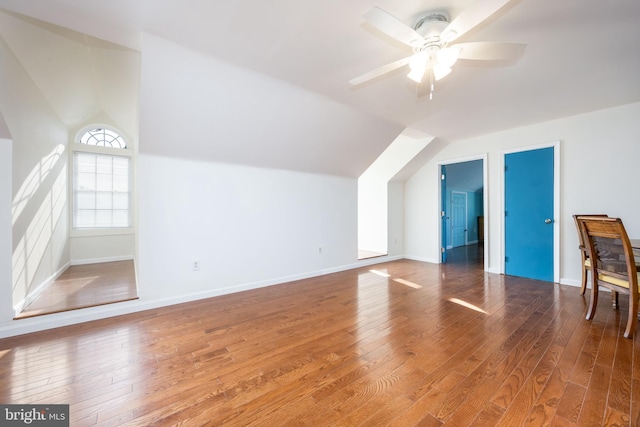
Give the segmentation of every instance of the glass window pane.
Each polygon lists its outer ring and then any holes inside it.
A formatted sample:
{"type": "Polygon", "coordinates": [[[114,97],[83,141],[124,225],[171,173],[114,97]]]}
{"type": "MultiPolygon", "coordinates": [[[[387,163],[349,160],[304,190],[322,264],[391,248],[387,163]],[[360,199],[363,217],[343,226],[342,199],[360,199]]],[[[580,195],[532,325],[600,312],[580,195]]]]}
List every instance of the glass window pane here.
{"type": "Polygon", "coordinates": [[[96,173],[101,174],[112,174],[113,168],[113,160],[112,156],[98,155],[96,163],[96,173]]]}
{"type": "Polygon", "coordinates": [[[89,173],[78,173],[76,180],[76,186],[77,190],[82,191],[92,191],[96,189],[96,178],[95,174],[89,173]]]}
{"type": "Polygon", "coordinates": [[[129,177],[127,176],[114,176],[113,179],[113,191],[118,192],[128,192],[129,188],[129,177]]]}
{"type": "Polygon", "coordinates": [[[95,193],[91,192],[76,192],[76,208],[80,210],[89,209],[95,209],[96,202],[95,193]]]}
{"type": "Polygon", "coordinates": [[[75,155],[75,161],[77,166],[77,170],[82,171],[93,171],[95,168],[96,158],[95,154],[76,152],[75,155]]]}
{"type": "Polygon", "coordinates": [[[118,156],[114,156],[113,159],[113,165],[114,169],[117,169],[128,170],[129,166],[129,160],[131,160],[127,157],[118,156]]]}
{"type": "Polygon", "coordinates": [[[127,193],[113,193],[113,209],[126,210],[128,210],[129,206],[129,194],[127,193]]]}
{"type": "Polygon", "coordinates": [[[78,228],[90,228],[95,227],[95,210],[80,210],[76,212],[75,218],[76,222],[75,226],[78,228]]]}
{"type": "Polygon", "coordinates": [[[113,187],[112,176],[109,174],[98,174],[96,177],[96,185],[95,189],[98,191],[112,191],[113,187]]]}
{"type": "Polygon", "coordinates": [[[113,205],[112,204],[112,193],[108,192],[98,192],[96,195],[96,209],[102,210],[111,209],[112,209],[113,205]]]}
{"type": "Polygon", "coordinates": [[[110,210],[96,210],[96,226],[99,227],[111,227],[112,225],[112,211],[110,210]]]}
{"type": "Polygon", "coordinates": [[[129,214],[128,210],[114,210],[113,213],[113,226],[116,227],[128,227],[130,224],[129,218],[129,214]]]}

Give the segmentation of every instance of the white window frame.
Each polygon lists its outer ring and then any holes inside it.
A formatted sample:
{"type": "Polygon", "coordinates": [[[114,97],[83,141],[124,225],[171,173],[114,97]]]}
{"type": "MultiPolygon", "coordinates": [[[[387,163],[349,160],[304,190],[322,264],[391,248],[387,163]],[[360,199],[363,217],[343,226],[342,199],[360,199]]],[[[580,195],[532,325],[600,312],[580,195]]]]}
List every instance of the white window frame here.
{"type": "Polygon", "coordinates": [[[71,207],[69,211],[70,217],[70,237],[134,234],[134,151],[131,143],[121,131],[108,125],[100,124],[94,124],[80,129],[76,134],[74,139],[71,144],[69,166],[69,179],[71,184],[69,188],[70,197],[69,198],[71,207]],[[129,157],[129,227],[106,227],[84,228],[75,228],[74,220],[76,199],[75,188],[75,154],[78,152],[123,157],[129,157]],[[126,144],[126,148],[118,148],[106,147],[83,144],[79,142],[82,135],[88,131],[97,128],[103,128],[108,129],[116,133],[122,137],[126,144]]]}

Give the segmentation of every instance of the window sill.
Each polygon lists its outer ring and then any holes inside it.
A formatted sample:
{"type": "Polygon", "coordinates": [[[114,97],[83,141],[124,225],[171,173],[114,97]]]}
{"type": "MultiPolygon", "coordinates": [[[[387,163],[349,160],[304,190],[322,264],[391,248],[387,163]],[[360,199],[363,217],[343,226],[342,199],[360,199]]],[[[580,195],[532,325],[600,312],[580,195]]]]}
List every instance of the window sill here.
{"type": "Polygon", "coordinates": [[[126,235],[131,235],[135,234],[135,230],[131,227],[127,228],[102,228],[80,229],[72,229],[69,237],[86,237],[103,236],[126,235]]]}

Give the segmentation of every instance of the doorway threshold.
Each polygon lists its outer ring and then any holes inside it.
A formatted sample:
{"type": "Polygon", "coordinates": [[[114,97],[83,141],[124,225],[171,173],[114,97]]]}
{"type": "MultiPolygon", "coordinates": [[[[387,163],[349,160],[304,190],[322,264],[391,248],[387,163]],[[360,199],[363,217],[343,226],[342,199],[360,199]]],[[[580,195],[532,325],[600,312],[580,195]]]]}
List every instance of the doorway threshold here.
{"type": "Polygon", "coordinates": [[[363,250],[358,250],[358,260],[362,260],[367,259],[385,256],[389,255],[387,253],[383,253],[371,251],[363,250]]]}

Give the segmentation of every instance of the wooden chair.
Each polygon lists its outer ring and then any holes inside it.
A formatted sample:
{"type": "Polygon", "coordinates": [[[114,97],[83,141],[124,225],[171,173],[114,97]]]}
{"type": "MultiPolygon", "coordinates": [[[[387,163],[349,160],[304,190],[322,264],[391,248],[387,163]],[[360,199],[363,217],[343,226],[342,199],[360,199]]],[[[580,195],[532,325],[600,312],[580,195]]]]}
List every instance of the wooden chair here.
{"type": "Polygon", "coordinates": [[[632,247],[622,221],[618,218],[598,217],[580,217],[583,237],[591,263],[591,278],[592,288],[590,302],[586,318],[589,320],[593,319],[598,301],[598,290],[600,286],[610,289],[616,308],[618,308],[618,293],[629,295],[629,308],[627,324],[624,334],[624,338],[632,338],[637,324],[638,308],[639,279],[632,247]]]}
{"type": "Polygon", "coordinates": [[[580,222],[580,218],[585,216],[594,217],[606,217],[609,215],[603,214],[591,214],[587,215],[583,214],[584,215],[573,215],[574,220],[577,230],[579,241],[579,248],[581,252],[581,261],[582,277],[581,284],[580,295],[584,295],[586,290],[588,273],[591,269],[591,261],[589,258],[586,247],[585,242],[583,238],[581,226],[580,222]]]}

